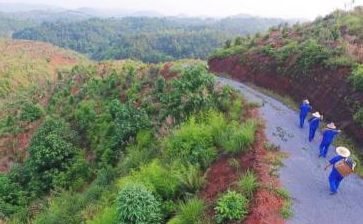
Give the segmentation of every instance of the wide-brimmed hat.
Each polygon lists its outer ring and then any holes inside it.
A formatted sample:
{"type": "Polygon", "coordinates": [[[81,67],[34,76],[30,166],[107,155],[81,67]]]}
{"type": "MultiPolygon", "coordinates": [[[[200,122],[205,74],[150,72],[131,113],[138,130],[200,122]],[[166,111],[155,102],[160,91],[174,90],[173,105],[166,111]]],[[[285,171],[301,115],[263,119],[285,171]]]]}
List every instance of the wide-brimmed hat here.
{"type": "Polygon", "coordinates": [[[310,104],[309,100],[308,99],[306,99],[302,101],[304,102],[302,103],[310,104]]]}
{"type": "Polygon", "coordinates": [[[321,116],[319,112],[316,112],[311,115],[318,118],[321,118],[321,116]]]}
{"type": "Polygon", "coordinates": [[[334,123],[332,122],[328,124],[327,123],[327,128],[332,129],[336,129],[336,127],[334,123]]]}
{"type": "Polygon", "coordinates": [[[336,149],[336,153],[341,156],[346,158],[350,156],[351,152],[350,154],[349,148],[348,150],[346,147],[337,147],[336,149]]]}

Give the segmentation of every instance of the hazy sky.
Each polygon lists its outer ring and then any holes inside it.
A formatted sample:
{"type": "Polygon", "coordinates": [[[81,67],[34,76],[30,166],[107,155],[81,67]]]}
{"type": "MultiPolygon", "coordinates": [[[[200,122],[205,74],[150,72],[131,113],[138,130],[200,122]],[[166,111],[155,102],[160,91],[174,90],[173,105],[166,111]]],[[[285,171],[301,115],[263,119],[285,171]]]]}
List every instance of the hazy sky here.
{"type": "MultiPolygon", "coordinates": [[[[53,5],[69,8],[85,7],[112,8],[119,8],[137,10],[150,10],[159,12],[168,15],[182,14],[195,15],[222,16],[232,15],[242,13],[264,16],[298,18],[307,18],[312,19],[319,15],[324,15],[338,8],[343,9],[346,3],[349,3],[353,0],[0,0],[0,2],[5,2],[12,3],[17,2],[53,5]]],[[[356,0],[356,5],[363,5],[363,0],[356,0]]]]}

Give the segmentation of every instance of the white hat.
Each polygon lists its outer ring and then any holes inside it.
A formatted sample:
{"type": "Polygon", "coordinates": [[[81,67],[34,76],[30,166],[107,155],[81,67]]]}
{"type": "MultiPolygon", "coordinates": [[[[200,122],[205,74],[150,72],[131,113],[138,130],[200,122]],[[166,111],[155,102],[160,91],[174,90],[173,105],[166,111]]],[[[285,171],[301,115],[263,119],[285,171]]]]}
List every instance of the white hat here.
{"type": "Polygon", "coordinates": [[[306,99],[302,101],[304,102],[302,103],[310,104],[309,100],[308,99],[306,99]]]}
{"type": "Polygon", "coordinates": [[[319,112],[316,112],[311,115],[318,118],[321,118],[321,116],[319,112]]]}
{"type": "Polygon", "coordinates": [[[334,123],[332,122],[328,124],[327,127],[327,128],[332,129],[336,129],[336,127],[334,123]]]}
{"type": "Polygon", "coordinates": [[[336,153],[341,156],[346,158],[350,156],[351,152],[350,154],[349,148],[348,150],[346,147],[337,147],[336,149],[336,153]]]}

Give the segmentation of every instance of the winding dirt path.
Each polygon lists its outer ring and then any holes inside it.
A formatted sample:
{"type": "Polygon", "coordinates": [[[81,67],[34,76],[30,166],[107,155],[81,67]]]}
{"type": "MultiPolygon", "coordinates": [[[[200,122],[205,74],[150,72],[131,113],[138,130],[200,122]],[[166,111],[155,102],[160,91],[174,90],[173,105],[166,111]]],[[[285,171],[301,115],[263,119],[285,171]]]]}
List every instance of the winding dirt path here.
{"type": "MultiPolygon", "coordinates": [[[[306,124],[304,129],[300,129],[298,125],[298,114],[280,102],[241,83],[223,78],[218,78],[219,82],[229,85],[242,92],[246,99],[252,102],[258,102],[263,105],[260,109],[260,115],[266,122],[266,127],[265,131],[269,142],[280,146],[282,151],[289,154],[289,158],[284,160],[285,166],[280,169],[280,179],[282,184],[290,193],[293,203],[293,217],[286,222],[289,224],[363,224],[363,180],[355,175],[349,176],[342,181],[339,193],[333,196],[329,195],[329,191],[328,178],[329,172],[324,170],[324,166],[328,163],[328,159],[318,158],[318,148],[322,137],[319,133],[311,144],[308,140],[308,128],[306,124]]],[[[334,157],[335,153],[334,147],[331,147],[328,158],[334,157]]]]}

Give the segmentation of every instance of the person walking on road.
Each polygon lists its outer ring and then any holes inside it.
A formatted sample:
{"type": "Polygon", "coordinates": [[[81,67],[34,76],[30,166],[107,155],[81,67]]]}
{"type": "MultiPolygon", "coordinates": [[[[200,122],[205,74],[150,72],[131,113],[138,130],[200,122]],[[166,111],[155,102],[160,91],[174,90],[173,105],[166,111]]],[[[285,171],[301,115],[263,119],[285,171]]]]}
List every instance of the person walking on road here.
{"type": "Polygon", "coordinates": [[[314,112],[316,113],[313,113],[311,118],[308,120],[309,124],[309,142],[312,142],[313,138],[314,139],[316,131],[319,127],[321,120],[322,122],[323,116],[318,112],[314,112]]]}
{"type": "Polygon", "coordinates": [[[337,147],[336,151],[338,155],[332,158],[329,162],[329,163],[325,168],[326,171],[330,166],[333,166],[332,170],[329,176],[330,194],[333,195],[337,193],[340,183],[344,178],[354,172],[354,171],[356,164],[349,158],[350,154],[350,150],[344,147],[337,147]]]}
{"type": "Polygon", "coordinates": [[[332,122],[328,124],[326,129],[323,132],[323,138],[319,148],[320,150],[319,158],[320,157],[326,158],[328,151],[329,148],[334,139],[334,137],[340,133],[342,131],[340,130],[336,130],[336,127],[334,123],[332,122]]]}
{"type": "Polygon", "coordinates": [[[300,127],[303,128],[305,120],[308,114],[312,108],[310,105],[309,101],[306,98],[300,106],[300,127]]]}

